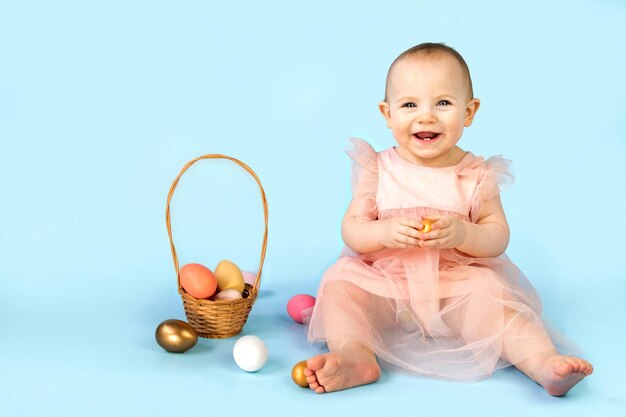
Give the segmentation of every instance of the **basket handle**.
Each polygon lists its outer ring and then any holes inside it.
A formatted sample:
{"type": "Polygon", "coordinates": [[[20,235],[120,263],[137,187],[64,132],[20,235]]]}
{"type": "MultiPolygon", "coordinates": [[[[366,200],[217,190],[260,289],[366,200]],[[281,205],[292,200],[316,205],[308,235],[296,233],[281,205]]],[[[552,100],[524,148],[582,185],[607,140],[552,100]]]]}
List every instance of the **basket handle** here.
{"type": "Polygon", "coordinates": [[[250,167],[238,159],[228,156],[220,154],[207,154],[193,159],[185,165],[171,185],[168,195],[166,209],[166,223],[174,266],[176,270],[179,292],[182,288],[180,281],[180,276],[178,259],[172,236],[170,216],[170,203],[175,190],[180,179],[185,172],[195,163],[200,160],[209,159],[227,159],[237,164],[247,171],[256,181],[260,189],[264,213],[264,219],[265,227],[264,231],[260,261],[253,289],[258,291],[260,287],[260,280],[266,252],[268,232],[268,209],[265,192],[257,175],[250,167]]]}

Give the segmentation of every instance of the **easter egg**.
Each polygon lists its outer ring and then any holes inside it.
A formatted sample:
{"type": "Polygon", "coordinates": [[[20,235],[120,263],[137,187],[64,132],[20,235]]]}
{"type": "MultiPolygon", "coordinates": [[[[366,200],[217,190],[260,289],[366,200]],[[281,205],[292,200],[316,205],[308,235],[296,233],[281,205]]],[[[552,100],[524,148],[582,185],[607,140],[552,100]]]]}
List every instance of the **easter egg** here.
{"type": "Polygon", "coordinates": [[[436,222],[436,220],[430,219],[422,219],[421,223],[423,224],[423,228],[417,230],[423,233],[427,233],[431,231],[432,229],[432,224],[436,222]]]}
{"type": "Polygon", "coordinates": [[[234,289],[227,289],[217,293],[214,297],[214,300],[228,300],[241,299],[243,294],[234,289]]]}
{"type": "Polygon", "coordinates": [[[242,272],[234,263],[228,260],[223,260],[215,267],[215,276],[217,280],[217,287],[219,291],[225,290],[231,288],[236,289],[240,294],[244,289],[244,280],[242,272]]]}
{"type": "Polygon", "coordinates": [[[315,297],[305,294],[300,294],[291,298],[288,302],[287,307],[287,311],[290,317],[294,320],[299,323],[304,323],[302,312],[313,307],[315,303],[315,297]]]}
{"type": "Polygon", "coordinates": [[[188,350],[196,344],[198,340],[198,334],[189,324],[183,321],[174,319],[170,319],[160,323],[156,330],[155,335],[156,341],[161,347],[170,352],[182,353],[188,350]]]}
{"type": "Polygon", "coordinates": [[[183,266],[180,270],[180,279],[181,285],[185,291],[194,297],[199,299],[211,297],[215,293],[217,286],[217,281],[215,276],[211,270],[201,264],[191,263],[183,266]]]}
{"type": "Polygon", "coordinates": [[[307,360],[296,363],[292,369],[291,375],[294,382],[301,387],[308,387],[309,385],[307,381],[305,376],[304,371],[307,365],[307,360]]]}
{"type": "Polygon", "coordinates": [[[259,337],[252,335],[246,335],[237,340],[233,348],[233,357],[238,367],[247,372],[255,372],[261,369],[266,364],[268,357],[268,350],[264,342],[259,337]]]}
{"type": "Polygon", "coordinates": [[[244,282],[253,286],[256,280],[256,273],[255,273],[248,271],[242,271],[243,276],[244,278],[244,282]]]}

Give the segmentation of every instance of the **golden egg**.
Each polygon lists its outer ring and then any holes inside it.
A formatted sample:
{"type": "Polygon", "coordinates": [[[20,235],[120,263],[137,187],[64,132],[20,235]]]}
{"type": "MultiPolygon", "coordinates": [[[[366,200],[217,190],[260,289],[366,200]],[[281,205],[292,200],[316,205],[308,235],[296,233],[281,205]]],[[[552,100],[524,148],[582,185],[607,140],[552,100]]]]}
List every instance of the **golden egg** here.
{"type": "Polygon", "coordinates": [[[422,219],[423,228],[417,230],[423,233],[427,233],[431,231],[432,230],[431,225],[436,222],[436,220],[426,219],[422,219]]]}
{"type": "Polygon", "coordinates": [[[302,387],[308,387],[309,385],[307,381],[304,372],[305,367],[306,369],[306,360],[296,363],[293,368],[291,376],[294,382],[298,385],[302,387]]]}
{"type": "Polygon", "coordinates": [[[198,335],[191,325],[183,321],[174,319],[170,319],[163,322],[157,327],[155,335],[157,343],[166,350],[170,352],[182,353],[188,350],[196,344],[198,339],[198,335]]]}
{"type": "Polygon", "coordinates": [[[228,260],[223,260],[216,266],[214,274],[217,280],[217,285],[219,292],[228,289],[234,289],[241,293],[246,288],[242,271],[232,262],[228,260]]]}

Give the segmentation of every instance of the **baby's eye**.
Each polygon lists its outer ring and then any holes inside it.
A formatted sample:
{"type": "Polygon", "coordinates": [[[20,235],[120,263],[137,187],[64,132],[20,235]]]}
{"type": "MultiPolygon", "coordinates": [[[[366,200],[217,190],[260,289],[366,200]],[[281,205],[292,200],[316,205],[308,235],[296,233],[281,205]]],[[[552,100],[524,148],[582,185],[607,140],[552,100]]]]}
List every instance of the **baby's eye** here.
{"type": "Polygon", "coordinates": [[[451,103],[450,101],[446,100],[439,100],[437,103],[438,106],[443,106],[450,105],[451,103]]]}
{"type": "Polygon", "coordinates": [[[415,103],[411,102],[410,102],[403,104],[402,108],[403,107],[413,108],[417,107],[415,103]]]}

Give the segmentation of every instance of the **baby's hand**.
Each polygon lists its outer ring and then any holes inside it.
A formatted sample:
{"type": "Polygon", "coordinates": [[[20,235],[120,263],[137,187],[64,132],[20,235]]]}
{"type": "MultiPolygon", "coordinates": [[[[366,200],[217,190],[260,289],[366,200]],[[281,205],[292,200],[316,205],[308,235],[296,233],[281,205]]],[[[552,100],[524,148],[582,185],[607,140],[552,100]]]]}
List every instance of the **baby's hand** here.
{"type": "Polygon", "coordinates": [[[443,249],[449,249],[456,248],[464,242],[466,233],[465,226],[461,220],[453,216],[429,216],[428,219],[436,220],[431,227],[431,231],[424,233],[420,233],[418,237],[420,239],[419,244],[420,247],[443,249]]]}
{"type": "Polygon", "coordinates": [[[421,226],[420,220],[408,217],[393,217],[377,221],[378,228],[379,243],[388,248],[406,248],[417,247],[420,243],[418,237],[420,234],[416,229],[421,226]]]}

